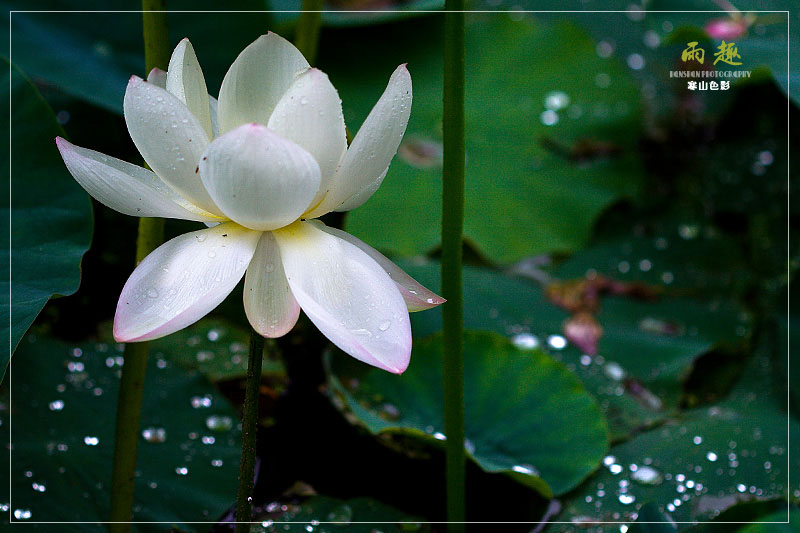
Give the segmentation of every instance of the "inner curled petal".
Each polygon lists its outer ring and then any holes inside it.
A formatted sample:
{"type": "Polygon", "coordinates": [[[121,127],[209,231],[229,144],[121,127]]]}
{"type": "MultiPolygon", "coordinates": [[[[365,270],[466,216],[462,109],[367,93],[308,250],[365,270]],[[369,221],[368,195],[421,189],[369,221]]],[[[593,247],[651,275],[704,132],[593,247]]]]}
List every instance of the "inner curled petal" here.
{"type": "Polygon", "coordinates": [[[221,132],[225,133],[250,121],[254,121],[266,124],[277,103],[289,87],[297,74],[310,67],[302,54],[292,44],[276,34],[271,32],[260,37],[241,52],[225,75],[219,94],[219,123],[221,132]]]}
{"type": "Polygon", "coordinates": [[[231,220],[251,229],[266,231],[283,227],[297,219],[311,203],[320,185],[320,168],[313,156],[302,147],[257,123],[251,123],[239,127],[214,140],[208,147],[200,162],[199,171],[202,182],[212,199],[231,220]]]}
{"type": "Polygon", "coordinates": [[[389,165],[397,150],[409,120],[412,97],[412,85],[410,75],[405,65],[400,65],[391,76],[386,89],[362,125],[342,159],[334,177],[330,181],[329,190],[320,203],[311,209],[306,218],[316,218],[332,210],[345,211],[353,209],[363,204],[378,188],[386,175],[389,165]]]}
{"type": "Polygon", "coordinates": [[[345,126],[340,99],[337,92],[325,74],[316,69],[312,68],[298,76],[278,103],[267,125],[270,129],[295,142],[310,152],[315,158],[320,166],[321,174],[321,186],[311,205],[317,205],[329,188],[330,182],[347,148],[345,126]]]}

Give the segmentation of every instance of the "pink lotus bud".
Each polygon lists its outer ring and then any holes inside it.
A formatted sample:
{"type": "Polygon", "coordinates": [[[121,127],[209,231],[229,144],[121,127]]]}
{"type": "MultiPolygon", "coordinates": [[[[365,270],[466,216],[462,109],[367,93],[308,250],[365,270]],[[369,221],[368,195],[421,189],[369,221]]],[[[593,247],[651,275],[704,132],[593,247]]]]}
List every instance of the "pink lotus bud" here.
{"type": "Polygon", "coordinates": [[[747,21],[743,19],[720,18],[711,20],[707,22],[704,29],[710,37],[716,40],[728,40],[738,38],[746,33],[748,26],[747,21]]]}

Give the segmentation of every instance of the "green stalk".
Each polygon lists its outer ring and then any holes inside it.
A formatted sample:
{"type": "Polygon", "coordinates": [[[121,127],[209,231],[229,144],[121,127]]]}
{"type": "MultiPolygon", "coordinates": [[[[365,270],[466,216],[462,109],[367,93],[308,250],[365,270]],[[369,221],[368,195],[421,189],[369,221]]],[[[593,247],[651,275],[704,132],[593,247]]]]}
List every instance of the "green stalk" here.
{"type": "Polygon", "coordinates": [[[465,474],[464,383],[462,293],[462,243],[464,204],[465,140],[464,123],[464,0],[446,0],[444,31],[443,112],[443,193],[442,238],[442,296],[448,300],[443,307],[443,380],[445,433],[447,437],[446,452],[447,519],[450,523],[448,530],[452,532],[464,531],[465,511],[465,474]]]}
{"type": "MultiPolygon", "coordinates": [[[[160,218],[141,218],[138,225],[138,229],[136,255],[136,261],[137,265],[148,255],[164,242],[164,219],[160,218]]],[[[148,343],[137,343],[137,345],[145,345],[148,343]]]]}
{"type": "Polygon", "coordinates": [[[303,0],[301,13],[295,35],[295,45],[298,49],[305,57],[309,63],[313,65],[316,59],[323,4],[323,0],[303,0]]]}
{"type": "Polygon", "coordinates": [[[254,330],[251,330],[244,405],[242,425],[242,448],[236,510],[235,515],[237,533],[244,533],[249,531],[250,527],[247,523],[251,521],[252,505],[252,495],[254,484],[259,391],[261,380],[262,359],[265,341],[263,337],[254,330]]]}
{"type": "Polygon", "coordinates": [[[118,394],[110,502],[110,521],[109,532],[114,533],[126,533],[130,531],[130,522],[133,516],[132,509],[133,505],[140,412],[145,376],[148,347],[146,343],[134,343],[125,345],[124,361],[118,394]]]}
{"type": "MultiPolygon", "coordinates": [[[[124,351],[124,363],[121,375],[117,407],[109,517],[111,533],[126,533],[130,531],[130,522],[133,517],[133,507],[139,426],[148,352],[148,342],[126,344],[124,351]]],[[[155,67],[166,69],[169,61],[170,52],[165,0],[142,0],[146,73],[155,67]]],[[[136,251],[137,264],[163,242],[164,220],[159,218],[143,218],[139,221],[136,251]]]]}
{"type": "Polygon", "coordinates": [[[143,31],[145,55],[146,75],[154,68],[167,69],[171,55],[167,18],[167,11],[166,0],[142,0],[143,20],[143,31]]]}
{"type": "MultiPolygon", "coordinates": [[[[251,329],[249,356],[242,424],[242,447],[238,490],[235,516],[237,533],[244,533],[250,530],[249,522],[252,518],[252,495],[254,483],[259,392],[264,344],[264,338],[255,331],[251,329]]],[[[321,21],[322,0],[303,0],[303,10],[298,25],[295,40],[295,45],[311,64],[315,61],[321,21]]]]}

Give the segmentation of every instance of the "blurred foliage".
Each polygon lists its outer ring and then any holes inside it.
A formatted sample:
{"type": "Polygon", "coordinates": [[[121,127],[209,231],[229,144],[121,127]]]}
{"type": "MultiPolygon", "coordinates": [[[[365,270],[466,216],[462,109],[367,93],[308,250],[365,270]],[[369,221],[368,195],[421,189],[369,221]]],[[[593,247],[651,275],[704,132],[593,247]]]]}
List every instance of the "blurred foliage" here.
{"type": "Polygon", "coordinates": [[[300,503],[270,502],[263,511],[256,511],[257,517],[262,523],[251,527],[251,533],[273,533],[290,531],[307,532],[309,528],[303,523],[311,523],[313,529],[321,533],[333,531],[345,533],[371,533],[375,531],[374,525],[378,522],[384,522],[380,530],[387,533],[414,532],[427,533],[431,528],[417,518],[401,512],[377,501],[366,498],[357,498],[349,500],[342,500],[313,494],[300,503]],[[337,522],[331,525],[320,525],[316,528],[313,527],[314,522],[337,522]],[[296,524],[285,524],[292,521],[296,524]]]}
{"type": "MultiPolygon", "coordinates": [[[[435,10],[442,10],[445,5],[444,0],[410,0],[388,4],[380,0],[331,0],[325,7],[326,11],[322,14],[322,23],[327,26],[340,27],[372,25],[426,16],[428,11],[435,10]],[[385,10],[389,5],[392,10],[385,10]]],[[[298,10],[302,9],[302,0],[265,0],[266,9],[276,10],[272,15],[278,31],[282,30],[291,31],[296,24],[299,18],[298,10]]]]}
{"type": "MultiPolygon", "coordinates": [[[[124,90],[131,75],[146,77],[142,39],[141,14],[134,12],[101,12],[109,7],[106,2],[82,2],[81,9],[98,9],[99,13],[37,12],[8,13],[11,35],[10,43],[14,61],[33,79],[121,115],[124,90]]],[[[168,20],[172,41],[176,43],[185,36],[190,38],[201,62],[210,92],[216,95],[225,72],[240,51],[270,26],[270,14],[226,12],[216,17],[207,13],[171,13],[168,20]]],[[[75,2],[68,0],[47,0],[37,3],[37,9],[53,11],[75,9],[75,2]]],[[[197,2],[170,0],[169,7],[173,11],[199,9],[197,2]]],[[[141,2],[134,0],[122,0],[115,3],[116,10],[140,10],[141,2]]],[[[238,9],[263,10],[263,2],[256,0],[238,2],[238,9]]],[[[204,9],[224,12],[228,6],[209,3],[204,9]]],[[[4,5],[11,7],[15,3],[4,1],[4,5]]]]}
{"type": "MultiPolygon", "coordinates": [[[[14,421],[10,436],[14,446],[10,476],[15,510],[31,514],[24,519],[34,521],[101,521],[106,519],[113,447],[114,420],[120,368],[124,362],[121,344],[101,342],[66,343],[29,333],[22,342],[12,367],[13,387],[9,409],[14,421]]],[[[203,376],[173,364],[167,354],[153,354],[149,360],[143,400],[134,521],[173,521],[176,525],[187,519],[215,521],[227,507],[235,492],[241,442],[236,412],[203,376]]],[[[9,412],[3,412],[3,424],[7,425],[9,412]]],[[[105,526],[95,525],[93,530],[104,531],[105,526]]]]}
{"type": "MultiPolygon", "coordinates": [[[[654,502],[676,521],[708,520],[740,502],[784,499],[790,472],[800,468],[800,461],[795,457],[788,463],[786,415],[780,412],[781,398],[770,394],[772,378],[769,371],[769,356],[760,355],[752,359],[740,381],[727,399],[711,407],[687,411],[659,428],[643,433],[632,440],[613,448],[605,459],[603,472],[578,490],[565,508],[565,516],[578,521],[631,519],[635,502],[654,502]],[[756,395],[755,390],[765,391],[756,395]]],[[[800,423],[792,419],[790,439],[795,442],[800,438],[800,423]]]]}
{"type": "MultiPolygon", "coordinates": [[[[797,525],[727,523],[797,520],[800,485],[786,475],[798,471],[798,359],[790,352],[800,319],[786,307],[798,263],[797,206],[786,201],[797,185],[787,177],[797,129],[798,68],[785,60],[800,57],[797,35],[785,31],[798,12],[726,16],[712,0],[650,1],[647,8],[696,12],[644,13],[631,1],[484,1],[472,7],[511,12],[469,15],[467,32],[467,190],[465,304],[466,337],[470,520],[551,520],[548,531],[615,531],[597,520],[629,522],[630,531],[789,531],[797,525]],[[668,72],[685,68],[679,57],[688,40],[700,40],[710,59],[720,40],[710,24],[741,23],[734,37],[750,79],[735,80],[730,91],[691,92],[668,72]],[[523,9],[621,10],[617,13],[521,13],[523,9]],[[669,521],[711,520],[694,525],[669,521]]],[[[372,531],[353,522],[398,520],[402,531],[428,530],[420,521],[442,519],[442,474],[438,310],[411,315],[416,341],[411,365],[404,377],[390,376],[333,353],[322,368],[323,339],[303,319],[289,336],[270,344],[262,382],[260,452],[266,471],[255,484],[260,530],[276,530],[275,521],[292,520],[291,531],[334,518],[350,523],[331,530],[372,531]],[[301,495],[285,490],[299,480],[311,484],[301,495]]],[[[26,73],[11,69],[12,243],[12,273],[46,283],[34,286],[11,279],[12,348],[51,296],[74,291],[92,227],[87,198],[67,176],[51,140],[62,128],[24,76],[30,76],[73,142],[134,162],[140,161],[120,117],[123,91],[130,75],[144,76],[138,13],[27,13],[10,14],[12,60],[26,73]]],[[[4,427],[14,415],[11,485],[15,520],[104,518],[120,351],[104,341],[118,294],[132,267],[136,221],[95,204],[96,223],[78,294],[48,303],[12,364],[13,394],[0,407],[4,427]]],[[[343,218],[346,229],[396,257],[405,270],[435,291],[437,287],[441,172],[441,16],[424,12],[442,7],[441,0],[335,0],[324,15],[319,64],[340,92],[349,129],[355,134],[396,66],[407,61],[414,80],[414,105],[407,135],[381,189],[366,205],[343,218]],[[376,7],[399,8],[387,13],[346,13],[376,7]]],[[[233,499],[238,453],[237,415],[227,402],[240,403],[247,337],[239,290],[208,319],[153,344],[142,425],[156,442],[142,441],[136,517],[167,521],[220,519],[233,499]]],[[[207,9],[221,13],[170,13],[171,39],[191,38],[212,92],[216,94],[228,66],[245,45],[269,28],[291,38],[296,13],[223,13],[219,3],[171,0],[171,10],[207,9]]],[[[297,9],[297,0],[246,0],[232,9],[297,9]]],[[[167,236],[198,228],[194,223],[167,221],[167,236]]],[[[75,9],[75,1],[47,0],[36,9],[75,9]]],[[[747,0],[732,0],[741,10],[778,8],[747,0]]],[[[139,10],[139,2],[124,0],[114,8],[139,10]]],[[[81,9],[108,9],[102,2],[88,1],[81,9]]]]}
{"type": "Polygon", "coordinates": [[[667,516],[660,512],[657,505],[653,503],[646,503],[639,511],[636,523],[632,524],[628,530],[630,533],[672,533],[677,530],[677,526],[669,520],[667,516]]]}
{"type": "MultiPolygon", "coordinates": [[[[748,317],[729,301],[704,302],[667,293],[650,300],[627,296],[605,296],[596,319],[605,333],[599,339],[597,356],[590,356],[564,338],[564,326],[569,314],[547,299],[543,290],[530,281],[482,268],[468,267],[464,270],[465,304],[464,323],[467,328],[489,330],[509,336],[516,345],[524,349],[543,348],[573,371],[600,403],[609,421],[612,439],[620,440],[661,420],[678,406],[682,392],[681,382],[688,377],[695,359],[715,348],[736,348],[742,344],[747,333],[748,317]]],[[[439,287],[439,270],[437,264],[416,265],[412,263],[400,263],[408,273],[433,290],[439,287]]],[[[414,334],[426,335],[442,328],[439,309],[411,315],[414,334]]]]}
{"type": "MultiPolygon", "coordinates": [[[[582,29],[566,21],[547,26],[530,20],[515,21],[503,16],[471,16],[467,25],[466,90],[466,172],[465,237],[490,261],[509,262],[533,253],[575,250],[586,241],[594,218],[611,203],[636,191],[641,167],[635,152],[639,115],[638,93],[630,77],[615,58],[602,59],[595,54],[594,45],[582,29]],[[598,91],[593,82],[598,75],[608,80],[607,90],[598,91]]],[[[435,39],[421,39],[398,49],[389,38],[383,47],[371,47],[368,60],[388,73],[398,62],[408,62],[414,81],[414,106],[405,141],[383,185],[364,207],[349,214],[345,228],[371,244],[404,255],[424,254],[439,244],[441,168],[437,154],[441,149],[441,46],[435,39]],[[413,209],[415,217],[402,216],[413,209]]],[[[340,53],[325,64],[340,76],[332,78],[342,94],[347,118],[364,116],[376,97],[364,90],[364,73],[357,73],[358,65],[341,60],[355,53],[356,40],[345,44],[346,56],[340,53]]],[[[438,35],[438,26],[431,24],[431,34],[438,35]]]]}
{"type": "MultiPolygon", "coordinates": [[[[465,360],[466,448],[470,457],[487,472],[503,472],[549,497],[561,494],[573,488],[593,470],[607,449],[608,428],[598,406],[566,368],[540,351],[526,352],[514,347],[506,338],[490,333],[468,332],[465,336],[465,360]],[[521,426],[520,419],[528,421],[521,426]]],[[[352,363],[350,358],[339,354],[334,357],[330,382],[333,399],[375,434],[406,433],[433,441],[445,439],[442,411],[442,339],[437,336],[415,345],[414,364],[399,380],[381,371],[352,363]]]]}
{"type": "MultiPolygon", "coordinates": [[[[561,279],[572,279],[592,275],[604,275],[626,282],[640,282],[653,286],[659,286],[669,294],[697,297],[741,297],[753,281],[747,269],[746,259],[735,237],[721,232],[704,217],[685,209],[681,212],[672,206],[666,213],[648,217],[628,212],[607,223],[608,229],[589,246],[559,264],[554,275],[561,279]],[[633,224],[624,224],[623,219],[634,220],[633,224]]],[[[707,178],[700,172],[700,179],[707,178]]]]}
{"type": "Polygon", "coordinates": [[[741,533],[796,533],[798,530],[798,522],[800,522],[800,511],[795,509],[790,511],[780,511],[763,517],[755,523],[743,525],[738,531],[741,533]]]}
{"type": "MultiPolygon", "coordinates": [[[[188,370],[196,370],[213,382],[242,378],[246,375],[249,337],[248,330],[222,319],[202,319],[196,323],[170,336],[152,341],[151,350],[158,356],[162,354],[172,362],[188,370]]],[[[285,369],[275,353],[274,343],[268,343],[266,359],[262,365],[262,373],[264,377],[279,380],[285,378],[285,369]]]]}
{"type": "MultiPolygon", "coordinates": [[[[64,134],[50,108],[23,74],[4,60],[2,91],[5,100],[9,101],[11,115],[5,117],[11,128],[3,131],[3,145],[10,149],[3,152],[2,169],[13,169],[9,183],[9,194],[14,197],[12,205],[6,205],[9,241],[9,247],[2,256],[5,273],[3,280],[4,294],[10,295],[10,303],[3,305],[1,314],[3,337],[9,339],[9,354],[0,355],[0,376],[4,373],[11,353],[52,295],[66,295],[77,291],[80,280],[80,260],[90,245],[92,230],[92,211],[86,194],[67,172],[55,146],[55,136],[64,134]]],[[[4,113],[9,113],[9,107],[4,107],[4,113]]]]}

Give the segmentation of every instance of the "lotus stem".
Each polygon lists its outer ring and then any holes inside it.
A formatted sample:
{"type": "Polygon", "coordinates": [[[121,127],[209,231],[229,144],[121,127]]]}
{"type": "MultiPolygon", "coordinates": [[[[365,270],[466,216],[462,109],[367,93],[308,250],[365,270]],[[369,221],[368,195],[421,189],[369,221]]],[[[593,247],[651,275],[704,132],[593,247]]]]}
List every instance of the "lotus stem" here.
{"type": "Polygon", "coordinates": [[[316,60],[323,5],[323,0],[303,0],[302,5],[302,12],[299,19],[295,36],[295,45],[298,49],[305,57],[309,63],[313,65],[316,60]]]}
{"type": "MultiPolygon", "coordinates": [[[[126,533],[130,531],[130,523],[133,517],[133,507],[139,428],[148,352],[148,342],[126,344],[124,351],[124,364],[122,369],[118,396],[110,498],[109,529],[112,533],[126,533]]],[[[165,0],[143,0],[143,31],[145,54],[146,73],[156,67],[166,69],[170,59],[170,51],[165,0]]],[[[136,260],[137,264],[163,242],[164,220],[159,218],[142,218],[139,222],[136,249],[136,260]]]]}
{"type": "MultiPolygon", "coordinates": [[[[250,345],[242,426],[242,447],[236,509],[235,516],[237,533],[244,533],[250,530],[249,522],[252,518],[252,495],[254,486],[259,392],[264,344],[264,338],[254,330],[251,330],[250,345]]],[[[304,0],[295,38],[295,45],[311,64],[315,61],[321,21],[322,0],[304,0]]]]}
{"type": "Polygon", "coordinates": [[[446,487],[448,532],[464,532],[465,510],[465,430],[462,291],[462,244],[464,201],[465,143],[464,122],[464,0],[447,0],[444,27],[443,114],[443,199],[442,222],[442,296],[448,300],[443,307],[443,372],[444,422],[446,439],[446,487]]]}
{"type": "Polygon", "coordinates": [[[254,484],[258,414],[259,390],[261,381],[262,361],[265,341],[263,337],[254,330],[251,329],[248,364],[246,378],[246,386],[242,424],[242,448],[236,510],[235,516],[237,533],[249,532],[252,510],[252,495],[254,484]]]}
{"type": "Polygon", "coordinates": [[[167,69],[170,59],[172,48],[170,44],[167,17],[167,9],[166,0],[142,0],[143,20],[143,32],[145,56],[146,76],[154,68],[167,69]]]}

